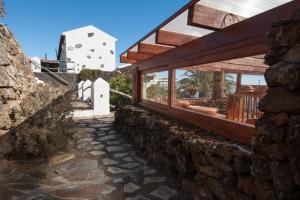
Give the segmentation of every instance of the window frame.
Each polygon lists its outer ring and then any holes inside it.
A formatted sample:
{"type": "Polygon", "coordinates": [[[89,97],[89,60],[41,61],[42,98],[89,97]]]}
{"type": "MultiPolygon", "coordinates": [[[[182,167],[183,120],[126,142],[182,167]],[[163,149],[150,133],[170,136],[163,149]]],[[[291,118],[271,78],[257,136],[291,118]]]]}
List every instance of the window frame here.
{"type": "Polygon", "coordinates": [[[152,67],[149,69],[139,69],[137,66],[134,71],[135,93],[135,100],[138,105],[163,114],[169,117],[178,119],[189,123],[198,127],[200,127],[233,140],[238,141],[245,144],[250,144],[252,136],[255,134],[255,129],[254,125],[247,124],[227,119],[223,119],[213,116],[208,115],[206,114],[188,110],[185,110],[174,106],[176,87],[176,76],[175,78],[176,69],[179,69],[183,67],[175,67],[171,65],[163,65],[165,66],[152,67]],[[161,72],[162,71],[168,71],[168,104],[163,104],[149,100],[143,99],[142,92],[143,94],[143,75],[149,73],[161,72]]]}

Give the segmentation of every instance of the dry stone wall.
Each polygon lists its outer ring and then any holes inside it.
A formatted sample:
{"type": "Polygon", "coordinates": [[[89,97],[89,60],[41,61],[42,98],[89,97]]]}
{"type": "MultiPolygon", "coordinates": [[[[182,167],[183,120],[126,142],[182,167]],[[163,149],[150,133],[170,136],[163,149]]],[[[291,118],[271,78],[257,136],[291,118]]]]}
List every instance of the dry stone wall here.
{"type": "MultiPolygon", "coordinates": [[[[27,119],[35,114],[50,103],[61,94],[61,91],[56,88],[46,85],[45,86],[37,84],[33,73],[30,66],[29,59],[24,54],[14,36],[6,26],[0,24],[0,157],[11,150],[10,140],[13,139],[8,133],[14,128],[24,123],[27,119]]],[[[23,128],[22,132],[27,132],[23,128]]],[[[41,123],[40,127],[44,125],[41,123]]],[[[30,130],[30,125],[28,127],[30,130]]]]}
{"type": "Polygon", "coordinates": [[[298,10],[291,19],[274,22],[272,26],[272,30],[268,35],[270,50],[265,59],[270,68],[266,71],[265,76],[269,89],[259,105],[260,110],[264,112],[263,116],[258,121],[256,125],[257,132],[254,136],[252,146],[246,147],[198,128],[193,127],[136,106],[128,106],[120,107],[115,114],[115,126],[121,132],[129,136],[140,149],[155,165],[159,165],[181,180],[181,190],[189,194],[191,199],[260,199],[264,200],[289,199],[300,199],[300,10],[298,10]]]}
{"type": "Polygon", "coordinates": [[[297,10],[291,19],[274,22],[272,31],[268,34],[270,50],[265,59],[270,68],[266,71],[265,76],[269,89],[266,96],[261,101],[259,107],[264,113],[261,119],[256,123],[257,131],[253,146],[254,153],[252,166],[253,170],[253,175],[256,179],[255,186],[261,188],[259,198],[265,197],[265,199],[300,199],[300,10],[297,10]]]}
{"type": "Polygon", "coordinates": [[[159,114],[148,111],[134,106],[129,105],[124,107],[119,108],[115,115],[115,126],[121,132],[129,136],[133,141],[155,166],[159,166],[180,179],[182,186],[181,190],[187,193],[192,194],[195,199],[212,199],[216,198],[221,199],[251,199],[255,192],[253,188],[248,188],[248,184],[252,183],[251,171],[250,169],[252,153],[249,146],[238,144],[217,135],[215,135],[203,129],[196,128],[165,117],[159,114]]]}
{"type": "Polygon", "coordinates": [[[12,120],[12,114],[20,109],[19,106],[22,100],[31,93],[33,88],[35,84],[34,76],[31,70],[28,60],[22,51],[18,43],[15,39],[13,35],[6,26],[0,24],[0,114],[0,135],[4,133],[11,128],[14,124],[14,120],[12,120]]]}

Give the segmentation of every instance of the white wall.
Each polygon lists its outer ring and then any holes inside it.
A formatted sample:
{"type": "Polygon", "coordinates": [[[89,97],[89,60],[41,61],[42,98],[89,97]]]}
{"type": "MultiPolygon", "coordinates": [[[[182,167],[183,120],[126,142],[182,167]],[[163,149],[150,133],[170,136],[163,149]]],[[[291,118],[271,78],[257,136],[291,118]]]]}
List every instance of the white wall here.
{"type": "MultiPolygon", "coordinates": [[[[85,27],[62,33],[65,37],[66,49],[65,55],[61,54],[61,59],[71,60],[76,63],[67,63],[67,68],[70,69],[75,67],[75,73],[79,73],[83,68],[94,69],[99,69],[105,71],[113,71],[115,68],[115,58],[116,60],[115,49],[116,39],[93,26],[85,27]]],[[[68,72],[74,73],[74,70],[68,70],[68,72]]]]}

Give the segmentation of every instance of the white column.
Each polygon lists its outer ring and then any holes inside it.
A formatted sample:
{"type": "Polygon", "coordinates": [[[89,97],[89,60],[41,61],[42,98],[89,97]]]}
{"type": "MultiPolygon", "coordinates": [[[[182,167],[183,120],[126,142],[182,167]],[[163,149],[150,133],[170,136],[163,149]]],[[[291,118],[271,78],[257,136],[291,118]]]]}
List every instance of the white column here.
{"type": "Polygon", "coordinates": [[[83,84],[83,88],[82,86],[83,92],[83,101],[85,101],[91,98],[91,90],[92,82],[90,80],[86,80],[83,84]]]}
{"type": "Polygon", "coordinates": [[[102,78],[98,78],[92,85],[93,90],[92,98],[93,96],[93,103],[94,115],[105,115],[110,114],[110,104],[109,100],[110,90],[109,84],[104,80],[102,78]]]}

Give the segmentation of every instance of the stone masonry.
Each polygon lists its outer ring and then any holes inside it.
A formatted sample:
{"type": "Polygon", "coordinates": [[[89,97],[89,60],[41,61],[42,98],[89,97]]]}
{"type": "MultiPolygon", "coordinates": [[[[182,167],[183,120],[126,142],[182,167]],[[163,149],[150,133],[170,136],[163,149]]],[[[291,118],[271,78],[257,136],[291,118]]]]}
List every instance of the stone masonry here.
{"type": "Polygon", "coordinates": [[[0,157],[10,151],[10,146],[8,141],[10,136],[6,134],[14,128],[23,123],[27,119],[50,103],[62,93],[58,88],[55,88],[48,85],[41,85],[36,83],[35,77],[30,66],[29,60],[25,55],[14,36],[6,26],[0,24],[0,114],[0,157]]]}
{"type": "Polygon", "coordinates": [[[291,19],[274,22],[272,31],[268,34],[270,50],[265,59],[270,68],[266,71],[265,76],[269,89],[266,96],[260,103],[260,110],[264,111],[264,116],[256,123],[257,131],[253,146],[254,153],[252,167],[255,180],[255,187],[260,188],[257,194],[258,199],[300,199],[300,10],[297,10],[291,19]]]}
{"type": "Polygon", "coordinates": [[[148,158],[154,164],[166,170],[181,180],[181,188],[182,192],[191,194],[190,199],[251,199],[255,192],[253,189],[248,187],[249,179],[251,182],[251,172],[250,167],[252,154],[249,146],[238,144],[219,136],[213,134],[203,129],[196,128],[165,117],[159,114],[148,111],[144,109],[133,106],[127,106],[119,108],[115,115],[115,125],[118,131],[129,136],[132,140],[148,158]]]}
{"type": "Polygon", "coordinates": [[[0,135],[10,129],[11,126],[13,126],[13,121],[11,117],[13,110],[18,110],[21,100],[25,98],[32,90],[35,84],[35,80],[29,64],[28,60],[22,51],[18,43],[15,39],[13,35],[6,26],[0,24],[0,114],[1,112],[0,121],[0,135]]]}

